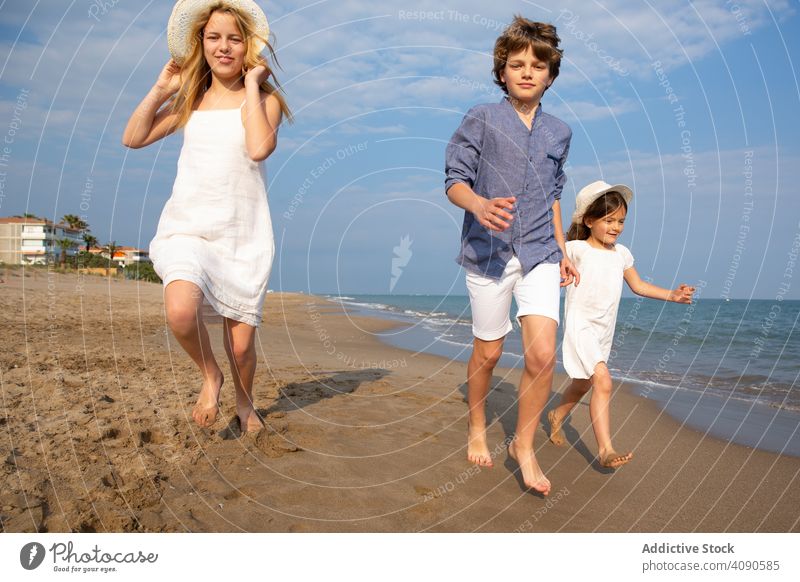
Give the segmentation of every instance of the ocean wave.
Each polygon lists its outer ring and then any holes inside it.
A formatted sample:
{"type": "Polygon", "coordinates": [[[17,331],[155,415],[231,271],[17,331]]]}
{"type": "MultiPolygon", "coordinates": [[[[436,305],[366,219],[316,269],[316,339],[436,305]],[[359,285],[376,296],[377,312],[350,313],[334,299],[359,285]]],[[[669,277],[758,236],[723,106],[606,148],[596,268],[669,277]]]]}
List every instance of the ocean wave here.
{"type": "Polygon", "coordinates": [[[457,346],[460,347],[471,348],[473,344],[446,339],[440,336],[435,338],[437,342],[439,342],[457,346]]]}
{"type": "Polygon", "coordinates": [[[354,307],[358,307],[362,308],[375,310],[382,311],[398,312],[399,310],[389,305],[377,303],[364,303],[356,301],[342,301],[346,304],[354,307]]]}
{"type": "Polygon", "coordinates": [[[667,384],[653,380],[635,376],[623,375],[616,375],[620,380],[641,386],[653,387],[663,390],[667,390],[678,391],[695,394],[699,396],[710,396],[721,399],[729,399],[742,402],[759,405],[781,410],[785,410],[795,412],[800,412],[800,403],[788,402],[783,399],[759,398],[719,389],[718,387],[708,386],[701,388],[695,386],[676,384],[667,384]]]}

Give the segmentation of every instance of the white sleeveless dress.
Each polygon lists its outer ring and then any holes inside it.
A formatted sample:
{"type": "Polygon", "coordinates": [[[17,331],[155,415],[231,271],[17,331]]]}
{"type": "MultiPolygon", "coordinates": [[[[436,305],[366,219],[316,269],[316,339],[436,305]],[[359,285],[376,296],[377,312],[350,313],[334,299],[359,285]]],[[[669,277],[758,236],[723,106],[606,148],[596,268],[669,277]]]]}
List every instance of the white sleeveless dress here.
{"type": "Polygon", "coordinates": [[[262,309],[274,255],[274,241],[262,163],[251,160],[247,153],[240,109],[194,111],[184,128],[184,138],[172,193],[162,212],[155,238],[150,242],[150,258],[165,287],[174,280],[190,281],[200,287],[208,304],[222,316],[257,327],[262,320],[262,309]]]}

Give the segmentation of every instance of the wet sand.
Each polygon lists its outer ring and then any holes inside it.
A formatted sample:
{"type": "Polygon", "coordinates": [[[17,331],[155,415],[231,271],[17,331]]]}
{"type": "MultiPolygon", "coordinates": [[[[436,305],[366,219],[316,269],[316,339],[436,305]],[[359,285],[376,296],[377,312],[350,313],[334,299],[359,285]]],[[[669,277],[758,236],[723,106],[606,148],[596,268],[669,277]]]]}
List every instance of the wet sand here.
{"type": "MultiPolygon", "coordinates": [[[[548,499],[525,490],[503,445],[514,429],[518,370],[497,370],[489,400],[489,438],[496,466],[483,470],[466,463],[465,364],[434,356],[414,354],[385,345],[371,334],[394,324],[379,319],[347,316],[339,306],[302,294],[270,293],[265,306],[265,321],[258,331],[255,402],[268,427],[255,436],[239,436],[229,371],[222,395],[222,415],[210,430],[195,427],[190,415],[200,384],[199,373],[168,332],[164,321],[161,285],[95,278],[8,268],[0,285],[2,411],[0,415],[0,522],[5,532],[124,531],[320,531],[335,532],[368,531],[670,531],[800,531],[800,459],[729,443],[675,422],[654,403],[619,388],[611,405],[617,450],[634,450],[634,461],[615,471],[599,467],[586,404],[578,405],[566,430],[570,446],[561,448],[548,443],[543,427],[537,431],[537,457],[554,487],[548,499]]],[[[219,320],[213,317],[209,327],[217,358],[223,358],[219,320]]],[[[551,407],[568,380],[557,374],[551,407]]]]}

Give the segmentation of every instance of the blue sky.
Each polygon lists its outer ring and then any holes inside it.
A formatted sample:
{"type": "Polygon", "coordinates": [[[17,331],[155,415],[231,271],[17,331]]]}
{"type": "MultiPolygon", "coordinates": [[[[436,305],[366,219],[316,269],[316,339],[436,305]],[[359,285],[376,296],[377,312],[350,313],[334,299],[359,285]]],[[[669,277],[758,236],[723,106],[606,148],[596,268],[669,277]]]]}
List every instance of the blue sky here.
{"type": "MultiPolygon", "coordinates": [[[[797,4],[786,1],[528,2],[443,1],[439,2],[322,0],[315,2],[262,2],[271,24],[282,69],[279,76],[298,121],[282,128],[277,152],[267,161],[270,205],[278,253],[269,286],[274,289],[328,293],[389,293],[394,249],[406,235],[411,239],[410,257],[392,293],[464,293],[463,272],[455,262],[463,212],[448,203],[443,191],[444,148],[467,108],[477,103],[501,99],[491,80],[491,51],[496,37],[515,12],[557,25],[565,53],[561,75],[543,100],[543,108],[569,122],[574,132],[562,202],[566,222],[571,214],[577,190],[596,179],[630,184],[636,194],[621,242],[632,249],[639,273],[664,286],[704,282],[703,298],[800,298],[800,262],[791,262],[800,240],[800,139],[800,88],[795,63],[800,60],[797,4]]],[[[165,31],[173,1],[0,1],[0,38],[5,56],[0,69],[0,131],[7,142],[0,184],[0,216],[30,212],[54,218],[69,213],[85,215],[98,239],[147,248],[171,189],[182,139],[181,133],[141,150],[127,150],[119,144],[128,117],[168,59],[165,31]]]]}

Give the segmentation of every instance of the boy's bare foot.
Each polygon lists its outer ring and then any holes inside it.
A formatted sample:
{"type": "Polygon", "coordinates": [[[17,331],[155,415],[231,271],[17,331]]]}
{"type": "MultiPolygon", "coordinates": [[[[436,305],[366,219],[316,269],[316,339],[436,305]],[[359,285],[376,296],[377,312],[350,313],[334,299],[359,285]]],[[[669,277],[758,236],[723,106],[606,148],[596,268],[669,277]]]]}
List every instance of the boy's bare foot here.
{"type": "Polygon", "coordinates": [[[562,446],[566,443],[566,439],[562,429],[562,425],[563,419],[559,419],[556,414],[555,409],[548,412],[547,418],[550,424],[550,433],[549,438],[552,443],[558,446],[562,446]]]}
{"type": "Polygon", "coordinates": [[[601,452],[599,457],[600,463],[603,467],[612,468],[617,468],[629,462],[633,457],[633,453],[629,452],[625,454],[618,454],[612,449],[608,451],[601,452]]]}
{"type": "Polygon", "coordinates": [[[207,428],[211,426],[216,422],[219,411],[219,395],[224,379],[223,375],[219,373],[219,376],[207,378],[203,383],[200,394],[192,412],[192,417],[197,425],[203,428],[207,428]]]}
{"type": "Polygon", "coordinates": [[[487,445],[486,436],[486,427],[480,428],[468,422],[468,447],[467,454],[469,462],[473,463],[479,466],[492,467],[493,463],[490,452],[487,445]]]}
{"type": "Polygon", "coordinates": [[[516,439],[509,444],[508,448],[509,456],[519,464],[523,479],[526,486],[535,490],[546,496],[550,493],[551,484],[540,469],[533,450],[524,450],[516,446],[516,439]]]}

